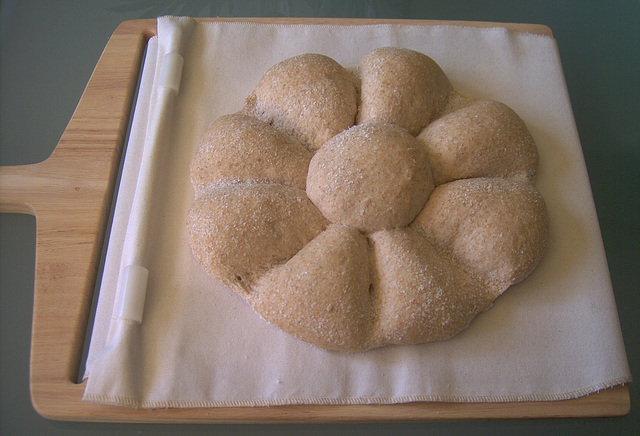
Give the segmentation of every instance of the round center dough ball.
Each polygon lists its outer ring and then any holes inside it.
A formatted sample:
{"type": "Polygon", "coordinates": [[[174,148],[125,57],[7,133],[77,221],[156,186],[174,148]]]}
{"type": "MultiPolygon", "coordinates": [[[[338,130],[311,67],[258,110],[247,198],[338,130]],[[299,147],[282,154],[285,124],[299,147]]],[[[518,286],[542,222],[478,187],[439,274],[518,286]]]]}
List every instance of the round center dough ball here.
{"type": "Polygon", "coordinates": [[[365,233],[405,226],[413,220],[424,206],[434,186],[431,172],[426,153],[420,143],[403,128],[386,123],[371,123],[355,126],[331,139],[312,157],[307,178],[307,195],[329,221],[336,223],[351,226],[365,233]]]}

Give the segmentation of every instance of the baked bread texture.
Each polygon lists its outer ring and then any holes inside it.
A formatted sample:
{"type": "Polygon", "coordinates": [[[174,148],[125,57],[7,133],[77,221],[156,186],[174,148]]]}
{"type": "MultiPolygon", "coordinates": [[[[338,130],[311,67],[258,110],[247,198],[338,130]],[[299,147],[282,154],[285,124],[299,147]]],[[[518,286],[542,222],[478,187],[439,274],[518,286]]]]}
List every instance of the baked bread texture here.
{"type": "Polygon", "coordinates": [[[192,161],[190,171],[195,200],[187,216],[187,232],[194,255],[208,274],[242,295],[261,317],[298,339],[328,350],[362,351],[390,344],[415,344],[448,339],[465,329],[477,314],[488,309],[505,290],[527,277],[541,260],[550,230],[545,202],[534,186],[538,163],[537,147],[523,120],[510,108],[497,101],[477,100],[460,95],[452,87],[444,71],[429,56],[407,49],[386,47],[367,52],[356,69],[348,70],[324,54],[303,54],[283,61],[267,70],[239,112],[216,119],[205,134],[192,161]]]}

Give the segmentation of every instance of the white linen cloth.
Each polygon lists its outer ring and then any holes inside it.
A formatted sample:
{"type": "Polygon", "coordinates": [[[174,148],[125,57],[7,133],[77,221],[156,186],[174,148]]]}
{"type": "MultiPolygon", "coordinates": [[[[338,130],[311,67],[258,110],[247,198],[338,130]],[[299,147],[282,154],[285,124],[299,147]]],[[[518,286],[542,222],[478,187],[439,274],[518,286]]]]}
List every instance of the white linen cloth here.
{"type": "Polygon", "coordinates": [[[631,380],[594,204],[555,40],[551,37],[510,31],[504,28],[478,28],[455,25],[293,25],[228,22],[196,23],[189,18],[163,17],[158,19],[158,36],[150,41],[117,201],[87,365],[85,401],[141,407],[207,407],[300,404],[381,404],[414,401],[484,402],[571,399],[631,380]],[[209,124],[219,116],[238,111],[264,71],[280,60],[306,52],[324,53],[345,66],[355,66],[366,51],[383,46],[400,46],[427,53],[444,69],[456,90],[468,96],[503,101],[525,120],[538,145],[541,167],[536,185],[546,200],[550,216],[551,242],[541,263],[529,278],[508,290],[491,309],[475,318],[470,327],[449,341],[412,346],[389,346],[362,353],[347,353],[322,350],[295,339],[266,322],[241,298],[206,275],[193,257],[186,239],[185,218],[193,197],[187,170],[196,146],[209,124]],[[120,271],[127,265],[138,238],[127,234],[127,228],[141,228],[148,233],[140,256],[150,272],[142,324],[116,319],[120,271]],[[178,50],[185,59],[180,90],[170,115],[159,116],[157,80],[164,54],[178,50]],[[159,128],[165,128],[150,170],[153,192],[145,222],[129,223],[140,168],[159,128]]]}

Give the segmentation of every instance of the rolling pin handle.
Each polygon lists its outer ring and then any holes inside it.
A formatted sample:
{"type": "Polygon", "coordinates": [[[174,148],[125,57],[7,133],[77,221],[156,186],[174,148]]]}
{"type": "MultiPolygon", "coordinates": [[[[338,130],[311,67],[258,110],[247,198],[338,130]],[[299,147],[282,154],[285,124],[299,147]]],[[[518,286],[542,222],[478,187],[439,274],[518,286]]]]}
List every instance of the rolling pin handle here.
{"type": "Polygon", "coordinates": [[[149,271],[144,267],[137,265],[129,265],[124,268],[117,315],[117,319],[131,320],[138,324],[142,324],[142,318],[146,293],[147,283],[149,271]]]}
{"type": "Polygon", "coordinates": [[[166,54],[163,58],[159,80],[159,88],[166,88],[171,90],[177,94],[179,91],[184,62],[184,58],[179,53],[171,52],[166,54]]]}

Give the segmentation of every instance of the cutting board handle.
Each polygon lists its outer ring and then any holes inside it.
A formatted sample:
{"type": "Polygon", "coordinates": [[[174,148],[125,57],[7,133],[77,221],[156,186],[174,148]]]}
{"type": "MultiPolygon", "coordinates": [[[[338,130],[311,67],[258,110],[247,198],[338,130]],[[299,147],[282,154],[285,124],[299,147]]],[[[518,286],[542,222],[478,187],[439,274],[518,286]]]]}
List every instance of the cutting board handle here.
{"type": "Polygon", "coordinates": [[[0,166],[0,213],[17,213],[35,215],[34,202],[37,193],[43,191],[44,186],[38,183],[44,180],[37,178],[39,164],[34,164],[30,165],[0,166]]]}

